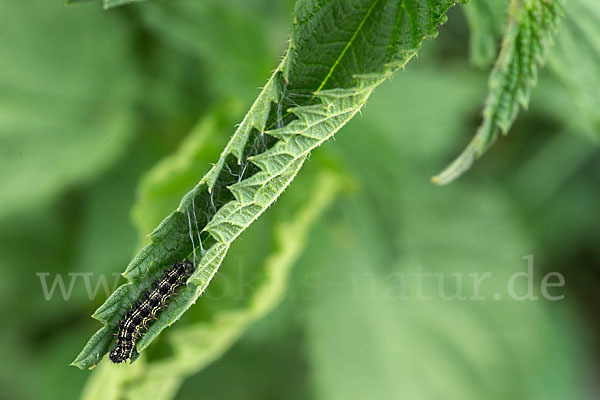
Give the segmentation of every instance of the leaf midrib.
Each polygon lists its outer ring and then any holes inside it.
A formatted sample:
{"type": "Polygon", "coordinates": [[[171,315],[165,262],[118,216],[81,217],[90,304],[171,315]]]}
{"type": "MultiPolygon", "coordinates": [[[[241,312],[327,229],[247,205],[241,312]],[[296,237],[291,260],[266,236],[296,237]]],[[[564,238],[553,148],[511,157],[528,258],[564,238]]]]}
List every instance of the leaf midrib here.
{"type": "MultiPolygon", "coordinates": [[[[312,104],[314,100],[318,94],[324,87],[335,71],[337,67],[352,45],[368,19],[372,14],[373,11],[379,0],[375,0],[372,4],[354,32],[352,36],[330,69],[328,73],[315,91],[308,104],[308,105],[312,104]]],[[[285,114],[280,118],[284,119],[293,112],[286,110],[285,114]]],[[[276,122],[275,122],[265,129],[265,131],[269,131],[275,126],[276,122]]]]}
{"type": "Polygon", "coordinates": [[[311,103],[317,95],[323,88],[331,77],[337,67],[349,49],[352,45],[368,19],[371,15],[373,11],[379,0],[375,0],[370,7],[358,26],[350,39],[330,69],[328,73],[324,79],[314,93],[311,99],[311,103]]]}

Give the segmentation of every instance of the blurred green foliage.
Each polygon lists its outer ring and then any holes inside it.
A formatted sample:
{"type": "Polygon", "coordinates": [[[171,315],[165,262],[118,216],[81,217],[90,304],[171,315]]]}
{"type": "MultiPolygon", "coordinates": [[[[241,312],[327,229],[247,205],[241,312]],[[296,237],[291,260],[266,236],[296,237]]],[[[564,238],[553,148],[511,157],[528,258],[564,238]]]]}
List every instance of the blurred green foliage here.
{"type": "MultiPolygon", "coordinates": [[[[104,363],[91,373],[66,366],[98,325],[89,315],[108,295],[101,289],[90,301],[82,277],[77,278],[67,302],[58,290],[46,301],[38,273],[48,273],[48,285],[61,273],[68,287],[70,273],[92,273],[92,287],[103,273],[110,286],[151,230],[210,166],[284,50],[294,1],[248,0],[186,0],[140,3],[104,12],[95,3],[66,6],[55,0],[17,1],[0,1],[0,263],[4,277],[0,282],[3,324],[0,333],[0,384],[3,399],[111,398],[111,394],[133,398],[143,389],[145,368],[170,360],[176,348],[196,364],[177,376],[175,398],[272,399],[401,398],[436,399],[596,399],[593,382],[598,373],[600,248],[599,171],[597,102],[598,36],[593,35],[598,8],[589,0],[568,1],[566,17],[528,110],[519,116],[509,136],[497,144],[465,177],[448,187],[436,188],[427,181],[466,143],[478,125],[488,74],[469,64],[469,33],[462,9],[454,9],[437,39],[429,43],[416,61],[377,91],[363,113],[316,153],[280,201],[237,241],[208,293],[149,349],[148,360],[119,368],[104,363]],[[344,187],[306,230],[306,251],[295,255],[291,277],[282,279],[289,288],[281,304],[268,316],[223,333],[215,327],[233,313],[244,313],[266,276],[268,261],[281,245],[280,227],[299,221],[324,173],[344,187]],[[455,274],[493,273],[480,290],[486,301],[416,300],[414,273],[420,268],[429,273],[443,273],[442,285],[448,294],[456,291],[455,274]],[[558,271],[565,276],[564,301],[516,301],[506,297],[506,283],[513,273],[527,271],[526,255],[535,255],[535,288],[547,272],[558,271]],[[224,345],[199,365],[196,347],[211,329],[223,335],[224,345]],[[403,298],[399,277],[405,276],[407,298],[403,298]]],[[[422,291],[436,294],[439,280],[431,279],[422,291]]],[[[174,377],[177,368],[169,367],[160,378],[174,377]]],[[[465,296],[474,289],[464,284],[465,296]]]]}

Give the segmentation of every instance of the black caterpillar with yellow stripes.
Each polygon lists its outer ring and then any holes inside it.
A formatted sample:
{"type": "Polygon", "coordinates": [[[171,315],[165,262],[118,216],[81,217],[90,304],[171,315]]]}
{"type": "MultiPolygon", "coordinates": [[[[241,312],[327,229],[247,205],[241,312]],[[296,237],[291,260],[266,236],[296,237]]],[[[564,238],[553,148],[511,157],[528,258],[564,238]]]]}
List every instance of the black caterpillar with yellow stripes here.
{"type": "Polygon", "coordinates": [[[187,259],[180,263],[175,263],[173,267],[167,271],[164,277],[158,281],[154,287],[145,295],[144,299],[137,303],[128,311],[123,319],[118,324],[117,342],[115,347],[110,353],[108,358],[115,363],[120,363],[128,359],[131,359],[136,343],[147,329],[149,322],[156,319],[159,312],[167,306],[169,299],[186,281],[191,275],[194,269],[194,265],[187,259]]]}

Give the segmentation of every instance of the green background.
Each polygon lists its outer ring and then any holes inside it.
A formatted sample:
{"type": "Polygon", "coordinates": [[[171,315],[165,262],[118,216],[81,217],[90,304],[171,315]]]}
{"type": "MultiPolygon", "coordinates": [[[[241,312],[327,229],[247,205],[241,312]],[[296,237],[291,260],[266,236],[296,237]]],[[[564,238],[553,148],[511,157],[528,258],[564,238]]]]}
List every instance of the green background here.
{"type": "MultiPolygon", "coordinates": [[[[333,174],[340,187],[302,237],[281,303],[265,317],[240,329],[241,338],[225,346],[204,369],[196,368],[177,391],[176,398],[249,399],[584,399],[597,397],[598,354],[600,237],[600,155],[597,150],[599,121],[589,118],[589,103],[579,105],[554,53],[534,92],[529,110],[521,113],[508,137],[503,138],[463,177],[449,187],[436,187],[429,182],[465,145],[478,126],[487,83],[487,71],[470,64],[470,34],[462,7],[455,7],[437,39],[427,42],[415,61],[376,91],[364,111],[311,157],[305,169],[275,205],[235,243],[214,284],[193,310],[164,335],[245,306],[256,284],[258,273],[285,233],[277,227],[311,204],[312,197],[331,188],[318,188],[322,173],[333,174]],[[527,271],[527,255],[534,255],[535,302],[509,298],[506,285],[515,273],[527,271]],[[469,273],[492,274],[480,288],[485,300],[445,300],[439,293],[457,293],[457,277],[462,277],[464,296],[474,296],[469,273]],[[561,272],[566,287],[549,289],[565,299],[551,302],[540,295],[541,280],[549,272],[561,272]],[[433,299],[419,299],[415,274],[419,270],[433,274],[421,289],[433,299]]],[[[72,273],[91,273],[92,288],[103,275],[111,285],[153,228],[209,168],[285,50],[294,7],[291,0],[192,0],[137,4],[103,12],[95,3],[66,6],[56,0],[0,1],[0,255],[1,280],[0,385],[3,399],[78,399],[91,373],[67,366],[100,324],[89,316],[108,296],[101,288],[90,301],[82,277],[75,278],[71,295],[65,301],[58,287],[46,301],[39,273],[46,273],[49,286],[59,274],[69,286],[72,273]]],[[[91,383],[87,386],[86,398],[104,398],[91,383]]],[[[168,347],[161,341],[151,353],[151,363],[168,347]]],[[[516,287],[519,294],[528,290],[522,278],[516,287]]]]}

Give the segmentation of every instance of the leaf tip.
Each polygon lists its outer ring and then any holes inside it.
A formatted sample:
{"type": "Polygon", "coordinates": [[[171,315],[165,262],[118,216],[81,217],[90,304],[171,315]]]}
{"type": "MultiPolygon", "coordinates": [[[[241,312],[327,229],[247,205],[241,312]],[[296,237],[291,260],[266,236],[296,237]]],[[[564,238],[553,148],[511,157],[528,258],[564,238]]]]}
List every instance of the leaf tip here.
{"type": "Polygon", "coordinates": [[[465,173],[472,165],[477,156],[477,146],[473,144],[478,142],[474,141],[473,140],[461,154],[440,173],[430,178],[431,182],[439,186],[447,185],[455,180],[465,173]]]}

